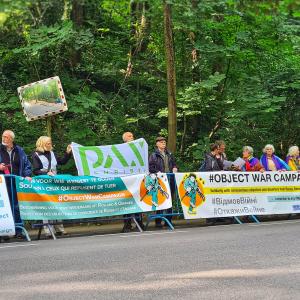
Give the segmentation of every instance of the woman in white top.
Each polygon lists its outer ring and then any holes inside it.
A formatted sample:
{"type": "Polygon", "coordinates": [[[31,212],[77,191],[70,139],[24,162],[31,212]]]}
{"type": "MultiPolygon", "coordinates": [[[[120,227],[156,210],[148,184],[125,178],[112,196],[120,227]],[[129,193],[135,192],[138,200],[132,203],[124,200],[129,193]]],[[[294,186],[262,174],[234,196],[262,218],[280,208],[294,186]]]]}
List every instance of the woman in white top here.
{"type": "MultiPolygon", "coordinates": [[[[63,158],[58,157],[53,151],[52,141],[50,137],[46,136],[40,136],[36,143],[36,151],[32,154],[33,170],[33,175],[44,175],[55,176],[57,173],[57,166],[66,164],[70,158],[72,150],[69,144],[67,148],[63,158]]],[[[62,224],[60,225],[54,225],[56,234],[61,235],[66,234],[66,233],[62,224]]],[[[44,226],[44,230],[47,237],[52,237],[48,227],[44,226]]],[[[43,223],[48,223],[48,220],[44,220],[43,223]]]]}

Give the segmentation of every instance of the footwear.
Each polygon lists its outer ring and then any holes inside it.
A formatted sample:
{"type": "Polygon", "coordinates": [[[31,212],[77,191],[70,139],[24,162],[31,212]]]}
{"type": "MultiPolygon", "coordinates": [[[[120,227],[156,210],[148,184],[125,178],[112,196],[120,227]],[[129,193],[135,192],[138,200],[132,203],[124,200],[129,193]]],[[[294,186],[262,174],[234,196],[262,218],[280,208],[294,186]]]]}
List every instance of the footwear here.
{"type": "Polygon", "coordinates": [[[64,231],[57,231],[56,234],[57,236],[61,236],[68,235],[68,232],[64,231]]]}
{"type": "Polygon", "coordinates": [[[127,226],[124,226],[121,231],[121,233],[126,233],[131,231],[131,228],[127,226]]]}
{"type": "Polygon", "coordinates": [[[25,236],[21,233],[18,233],[18,235],[17,233],[15,237],[17,237],[15,238],[21,240],[25,239],[25,236]]]}
{"type": "Polygon", "coordinates": [[[123,227],[121,233],[125,233],[129,232],[133,229],[131,223],[127,222],[126,222],[123,227]]]}

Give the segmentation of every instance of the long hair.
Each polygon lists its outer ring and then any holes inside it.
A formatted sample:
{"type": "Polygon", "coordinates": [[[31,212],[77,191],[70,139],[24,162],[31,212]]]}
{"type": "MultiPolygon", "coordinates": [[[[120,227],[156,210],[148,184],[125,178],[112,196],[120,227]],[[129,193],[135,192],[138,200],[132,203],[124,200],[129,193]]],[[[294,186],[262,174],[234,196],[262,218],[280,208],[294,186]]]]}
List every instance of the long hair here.
{"type": "MultiPolygon", "coordinates": [[[[47,136],[42,136],[40,137],[39,137],[36,143],[36,151],[42,152],[42,153],[46,151],[46,147],[45,146],[47,142],[51,141],[51,138],[47,136]]],[[[52,149],[52,146],[50,150],[52,151],[53,147],[52,149]]]]}

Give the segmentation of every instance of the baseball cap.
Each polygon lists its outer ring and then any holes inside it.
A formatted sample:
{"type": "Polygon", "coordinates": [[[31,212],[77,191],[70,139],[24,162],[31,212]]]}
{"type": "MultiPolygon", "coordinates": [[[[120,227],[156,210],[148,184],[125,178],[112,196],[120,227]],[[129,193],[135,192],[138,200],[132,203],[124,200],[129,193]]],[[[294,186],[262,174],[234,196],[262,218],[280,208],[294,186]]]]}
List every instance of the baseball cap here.
{"type": "Polygon", "coordinates": [[[162,141],[166,141],[166,139],[167,138],[160,136],[156,138],[156,142],[162,141]]]}

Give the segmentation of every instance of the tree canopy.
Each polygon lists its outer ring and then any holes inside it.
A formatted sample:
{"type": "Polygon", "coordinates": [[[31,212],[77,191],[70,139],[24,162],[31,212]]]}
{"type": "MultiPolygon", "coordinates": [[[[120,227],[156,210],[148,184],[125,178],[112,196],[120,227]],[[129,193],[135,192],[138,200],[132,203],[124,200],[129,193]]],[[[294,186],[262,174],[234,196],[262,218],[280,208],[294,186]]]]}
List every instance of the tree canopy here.
{"type": "MultiPolygon", "coordinates": [[[[9,128],[16,132],[18,142],[28,152],[34,151],[36,139],[47,131],[46,120],[40,120],[28,123],[24,118],[17,92],[17,87],[49,77],[60,76],[69,108],[68,112],[56,116],[52,121],[52,136],[57,150],[61,151],[71,141],[86,145],[94,145],[120,143],[123,131],[133,131],[136,137],[144,137],[152,148],[157,134],[168,135],[168,84],[171,79],[167,76],[166,33],[164,20],[165,6],[169,5],[172,36],[171,49],[174,53],[174,74],[176,82],[177,137],[176,154],[182,171],[197,167],[211,141],[222,139],[227,142],[227,155],[232,158],[240,155],[242,145],[252,145],[258,157],[264,144],[273,143],[278,154],[284,156],[289,146],[300,143],[300,0],[292,0],[101,0],[72,0],[56,1],[2,0],[0,6],[0,105],[1,109],[0,122],[2,130],[9,128]]],[[[68,165],[66,170],[70,172],[74,166],[68,165]]]]}

